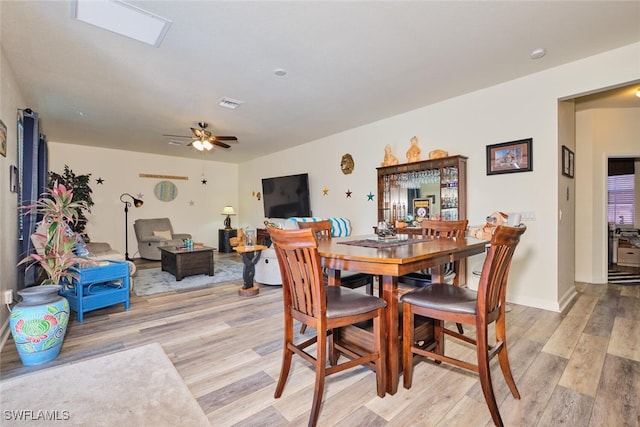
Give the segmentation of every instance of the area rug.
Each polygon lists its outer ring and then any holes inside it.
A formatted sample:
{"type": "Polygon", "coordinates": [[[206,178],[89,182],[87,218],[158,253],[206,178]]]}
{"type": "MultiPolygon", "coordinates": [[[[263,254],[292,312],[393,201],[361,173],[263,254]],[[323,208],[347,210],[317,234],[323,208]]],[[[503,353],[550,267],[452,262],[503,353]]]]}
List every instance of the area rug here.
{"type": "Polygon", "coordinates": [[[160,345],[155,343],[132,349],[38,371],[5,380],[0,382],[0,394],[2,398],[2,426],[40,426],[63,425],[106,426],[209,426],[210,422],[160,345]]]}
{"type": "Polygon", "coordinates": [[[640,274],[634,273],[614,271],[608,271],[608,283],[622,285],[640,285],[640,274]]]}
{"type": "Polygon", "coordinates": [[[161,270],[161,268],[139,269],[133,279],[134,284],[133,289],[136,296],[145,296],[174,291],[180,291],[204,287],[218,283],[242,279],[243,265],[235,253],[233,256],[219,256],[216,254],[214,261],[214,276],[203,274],[185,277],[180,281],[176,281],[175,277],[170,273],[161,270]]]}

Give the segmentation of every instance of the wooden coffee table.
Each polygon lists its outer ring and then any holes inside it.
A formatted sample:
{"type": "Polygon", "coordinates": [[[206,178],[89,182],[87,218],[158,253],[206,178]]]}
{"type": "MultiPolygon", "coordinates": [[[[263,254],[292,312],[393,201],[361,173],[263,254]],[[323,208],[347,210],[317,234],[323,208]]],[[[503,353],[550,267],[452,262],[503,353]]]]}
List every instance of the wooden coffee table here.
{"type": "Polygon", "coordinates": [[[214,248],[211,247],[201,246],[190,249],[168,246],[170,247],[160,247],[161,255],[161,265],[162,271],[166,271],[174,275],[178,282],[187,276],[202,274],[214,275],[214,248]]]}

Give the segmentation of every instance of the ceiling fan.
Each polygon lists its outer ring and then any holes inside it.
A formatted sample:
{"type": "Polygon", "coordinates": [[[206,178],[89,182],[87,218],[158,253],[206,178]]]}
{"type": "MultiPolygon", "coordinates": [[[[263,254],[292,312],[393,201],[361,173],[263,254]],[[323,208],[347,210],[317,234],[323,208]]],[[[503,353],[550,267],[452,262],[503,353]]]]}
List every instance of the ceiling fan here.
{"type": "Polygon", "coordinates": [[[164,134],[165,137],[184,138],[190,138],[193,140],[186,146],[190,146],[199,151],[210,151],[215,145],[223,148],[230,148],[231,146],[222,141],[232,141],[236,142],[239,140],[234,136],[219,136],[213,135],[210,131],[206,130],[208,123],[204,122],[198,122],[199,129],[192,127],[193,136],[174,135],[164,134]]]}

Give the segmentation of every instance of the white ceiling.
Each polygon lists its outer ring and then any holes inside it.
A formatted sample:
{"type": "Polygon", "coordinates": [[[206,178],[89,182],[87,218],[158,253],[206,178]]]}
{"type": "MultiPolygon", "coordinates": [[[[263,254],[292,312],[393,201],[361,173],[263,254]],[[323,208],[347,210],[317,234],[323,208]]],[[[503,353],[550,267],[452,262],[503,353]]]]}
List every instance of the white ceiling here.
{"type": "MultiPolygon", "coordinates": [[[[29,108],[40,113],[42,129],[52,141],[195,158],[204,156],[189,147],[170,145],[164,134],[190,135],[189,128],[199,121],[209,122],[216,135],[236,135],[240,141],[228,150],[217,149],[204,155],[207,159],[226,162],[241,162],[492,85],[640,41],[640,1],[476,1],[472,2],[398,1],[355,2],[325,1],[250,2],[240,1],[131,1],[137,6],[174,22],[158,48],[71,19],[71,1],[0,1],[2,47],[29,108]],[[227,110],[216,104],[223,96],[245,101],[237,110],[227,110]],[[547,56],[535,61],[528,56],[535,48],[547,48],[547,56]],[[289,71],[283,78],[273,74],[278,67],[289,71]]],[[[627,103],[640,99],[630,96],[627,103]]]]}

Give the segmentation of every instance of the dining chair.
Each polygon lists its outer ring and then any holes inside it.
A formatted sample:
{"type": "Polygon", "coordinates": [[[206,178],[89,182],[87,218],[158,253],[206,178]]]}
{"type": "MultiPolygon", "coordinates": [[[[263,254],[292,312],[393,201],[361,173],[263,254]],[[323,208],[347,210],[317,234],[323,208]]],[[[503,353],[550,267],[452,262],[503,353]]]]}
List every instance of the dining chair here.
{"type": "MultiPolygon", "coordinates": [[[[341,285],[351,289],[360,288],[358,287],[366,286],[366,293],[373,296],[373,288],[374,276],[370,274],[359,273],[357,272],[341,271],[341,285]]],[[[331,222],[328,220],[320,220],[313,222],[298,222],[298,228],[301,229],[309,228],[313,230],[318,240],[328,239],[332,238],[331,222]]]]}
{"type": "Polygon", "coordinates": [[[324,388],[325,377],[359,365],[367,365],[375,371],[378,396],[385,397],[385,386],[386,348],[385,344],[386,328],[385,311],[386,303],[383,299],[339,286],[326,286],[323,279],[316,237],[311,229],[283,230],[271,228],[269,232],[277,257],[283,281],[284,321],[284,341],[282,365],[274,397],[279,398],[282,394],[290,370],[293,354],[297,354],[315,367],[315,383],[313,400],[308,426],[315,426],[318,420],[324,388]],[[373,319],[374,329],[374,350],[364,354],[357,355],[333,341],[334,330],[338,328],[373,319]],[[294,343],[293,320],[295,319],[316,329],[316,336],[299,343],[294,343]],[[317,343],[315,357],[305,349],[317,343]],[[337,364],[340,354],[348,357],[348,361],[337,364]]]}
{"type": "MultiPolygon", "coordinates": [[[[345,271],[341,271],[341,285],[351,289],[355,289],[359,287],[366,286],[366,293],[373,296],[373,275],[361,273],[345,271]]],[[[332,238],[331,222],[328,220],[317,220],[319,221],[301,222],[303,221],[298,222],[298,229],[312,229],[318,240],[328,240],[332,238]]],[[[305,333],[307,325],[301,324],[300,333],[305,333]]],[[[328,277],[323,269],[323,276],[326,282],[328,282],[328,277]]]]}
{"type": "MultiPolygon", "coordinates": [[[[468,224],[468,220],[443,221],[441,220],[428,220],[424,219],[421,224],[423,238],[460,238],[464,237],[468,224]]],[[[413,287],[421,287],[430,285],[432,282],[432,277],[430,272],[415,272],[399,277],[398,282],[401,284],[413,287]]],[[[444,266],[445,275],[452,273],[454,274],[453,284],[459,285],[460,281],[460,260],[457,260],[444,266]]],[[[462,324],[458,323],[457,326],[459,334],[465,333],[462,324]]]]}
{"type": "MultiPolygon", "coordinates": [[[[421,234],[423,238],[429,237],[434,238],[461,238],[465,236],[468,224],[468,220],[445,221],[441,220],[423,220],[421,224],[421,234]]],[[[425,286],[431,283],[431,274],[424,272],[411,273],[413,274],[399,277],[399,281],[406,284],[412,284],[416,286],[425,286]]],[[[456,261],[451,264],[449,269],[455,273],[454,283],[459,284],[459,269],[460,261],[456,261]]]]}
{"type": "Polygon", "coordinates": [[[498,226],[494,231],[482,270],[477,292],[469,289],[447,284],[434,284],[430,286],[416,289],[401,297],[403,313],[403,380],[405,389],[412,388],[413,354],[434,359],[437,363],[446,362],[478,373],[483,393],[493,420],[498,427],[503,425],[494,395],[489,365],[489,361],[497,354],[502,372],[512,394],[517,399],[521,399],[509,366],[506,341],[505,306],[507,280],[513,254],[521,236],[527,230],[523,224],[517,227],[498,226]],[[476,346],[477,365],[445,355],[445,334],[476,346]],[[434,319],[434,343],[425,349],[414,344],[414,315],[424,316],[434,319]],[[460,323],[475,326],[475,340],[444,327],[444,321],[460,323]],[[490,323],[495,323],[496,341],[494,345],[489,346],[487,328],[490,323]]]}

